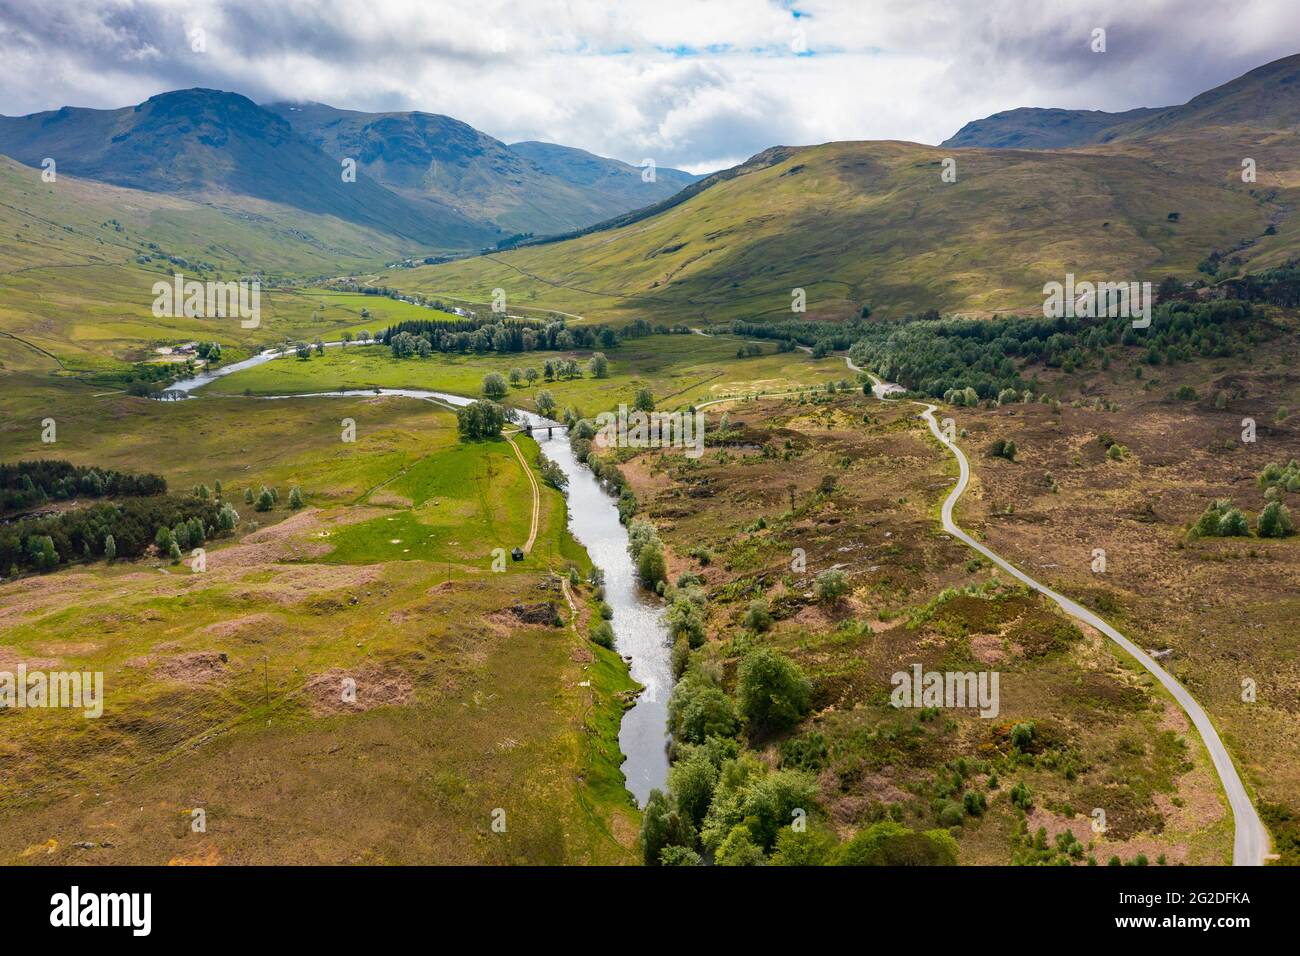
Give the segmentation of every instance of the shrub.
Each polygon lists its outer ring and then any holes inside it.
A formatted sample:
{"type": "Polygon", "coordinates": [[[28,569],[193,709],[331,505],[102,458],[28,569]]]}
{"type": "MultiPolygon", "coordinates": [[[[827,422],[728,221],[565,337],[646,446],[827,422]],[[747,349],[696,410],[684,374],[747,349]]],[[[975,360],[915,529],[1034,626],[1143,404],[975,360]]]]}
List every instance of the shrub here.
{"type": "Polygon", "coordinates": [[[601,620],[592,629],[590,633],[590,639],[599,646],[609,649],[614,649],[615,636],[611,626],[607,621],[601,620]]]}
{"type": "Polygon", "coordinates": [[[848,592],[848,578],[841,569],[831,569],[819,573],[815,580],[815,592],[818,602],[824,604],[835,604],[848,592]]]}
{"type": "Polygon", "coordinates": [[[764,599],[759,598],[750,602],[742,623],[748,628],[756,632],[762,632],[768,630],[772,624],[772,620],[767,603],[764,599]]]}

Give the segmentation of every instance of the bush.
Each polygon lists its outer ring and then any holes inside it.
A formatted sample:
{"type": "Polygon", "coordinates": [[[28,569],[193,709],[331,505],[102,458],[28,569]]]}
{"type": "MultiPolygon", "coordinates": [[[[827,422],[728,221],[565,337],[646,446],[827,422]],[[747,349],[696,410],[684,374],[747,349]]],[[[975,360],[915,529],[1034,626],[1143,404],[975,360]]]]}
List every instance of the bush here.
{"type": "Polygon", "coordinates": [[[916,866],[955,865],[957,861],[957,844],[944,830],[918,833],[893,821],[885,821],[871,825],[840,847],[833,860],[837,866],[916,866]]]}
{"type": "Polygon", "coordinates": [[[815,592],[818,602],[824,604],[835,604],[849,591],[847,577],[841,569],[831,569],[819,573],[815,580],[815,592]]]}
{"type": "Polygon", "coordinates": [[[615,635],[611,626],[607,621],[601,620],[592,629],[590,633],[590,639],[599,646],[609,649],[613,649],[615,642],[615,635]]]}
{"type": "Polygon", "coordinates": [[[767,602],[761,597],[750,602],[743,619],[744,626],[756,632],[763,632],[770,628],[772,621],[767,602]]]}
{"type": "Polygon", "coordinates": [[[808,712],[811,701],[811,684],[798,666],[787,658],[768,648],[758,648],[747,655],[740,663],[737,674],[737,693],[740,710],[752,727],[761,733],[786,729],[794,725],[808,712]]]}

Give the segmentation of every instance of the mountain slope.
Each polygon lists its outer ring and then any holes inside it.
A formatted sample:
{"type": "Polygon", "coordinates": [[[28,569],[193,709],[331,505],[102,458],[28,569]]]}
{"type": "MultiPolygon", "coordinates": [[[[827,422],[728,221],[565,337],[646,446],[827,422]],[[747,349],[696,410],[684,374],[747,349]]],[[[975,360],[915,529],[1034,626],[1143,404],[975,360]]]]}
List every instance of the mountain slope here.
{"type": "Polygon", "coordinates": [[[368,113],[338,109],[321,103],[270,103],[267,108],[287,120],[307,140],[335,159],[355,158],[361,170],[405,196],[432,198],[472,218],[487,221],[508,233],[550,234],[580,228],[617,214],[659,201],[696,178],[677,170],[658,170],[657,182],[643,183],[639,168],[571,148],[542,143],[506,144],[450,117],[420,112],[368,113]]]}
{"type": "Polygon", "coordinates": [[[806,290],[807,317],[835,320],[856,316],[865,303],[886,316],[927,310],[989,312],[1041,306],[1043,284],[1072,272],[1115,281],[1192,273],[1209,248],[1264,231],[1268,214],[1253,197],[1198,180],[1170,176],[1139,157],[973,149],[958,156],[958,182],[942,182],[943,161],[952,151],[900,142],[859,142],[790,149],[775,162],[711,185],[656,215],[572,239],[418,270],[401,280],[427,290],[484,298],[497,286],[521,304],[544,304],[585,315],[699,322],[717,320],[791,317],[792,289],[806,290]]]}
{"type": "Polygon", "coordinates": [[[339,163],[299,137],[285,120],[238,94],[194,89],[157,95],[137,106],[114,110],[64,109],[21,117],[0,117],[0,153],[32,166],[51,156],[62,173],[127,187],[217,201],[238,197],[251,197],[377,229],[434,249],[471,248],[493,236],[493,231],[430,199],[415,203],[397,196],[365,175],[344,183],[339,163]]]}
{"type": "Polygon", "coordinates": [[[499,286],[521,303],[542,304],[585,315],[690,321],[790,317],[792,289],[805,289],[808,317],[836,320],[856,316],[867,303],[881,316],[929,310],[983,314],[1041,309],[1044,284],[1067,275],[1106,281],[1158,280],[1167,275],[1206,280],[1197,267],[1217,250],[1228,270],[1266,267],[1300,254],[1300,227],[1291,211],[1300,207],[1298,56],[1259,69],[1179,107],[1108,127],[1112,142],[1055,150],[931,147],[895,142],[837,143],[785,150],[697,184],[657,208],[621,217],[572,239],[416,271],[421,288],[479,298],[499,286]],[[1258,160],[1258,182],[1242,182],[1242,157],[1258,160]],[[942,162],[956,158],[957,182],[942,181],[942,162]]]}
{"type": "Polygon", "coordinates": [[[1056,149],[1098,142],[1110,130],[1163,111],[1158,108],[1142,108],[1119,113],[1048,108],[1018,108],[1001,112],[966,124],[954,135],[940,144],[944,147],[970,147],[1024,149],[1056,149]]]}

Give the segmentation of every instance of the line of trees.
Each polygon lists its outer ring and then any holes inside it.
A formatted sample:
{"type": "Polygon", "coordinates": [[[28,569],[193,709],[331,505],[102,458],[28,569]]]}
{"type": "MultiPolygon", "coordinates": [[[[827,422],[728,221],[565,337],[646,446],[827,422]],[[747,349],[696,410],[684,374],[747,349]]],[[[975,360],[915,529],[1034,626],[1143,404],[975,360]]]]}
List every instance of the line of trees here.
{"type": "Polygon", "coordinates": [[[66,500],[79,497],[99,498],[106,497],[138,497],[164,494],[168,488],[165,479],[157,474],[139,474],[74,465],[66,460],[38,459],[7,464],[0,463],[0,511],[16,510],[54,500],[66,500]]]}
{"type": "Polygon", "coordinates": [[[917,393],[937,398],[952,390],[974,389],[981,400],[993,399],[1005,389],[1038,391],[1037,381],[1025,382],[1020,375],[1023,364],[1037,362],[1068,371],[1096,362],[1106,368],[1113,353],[1121,347],[1144,350],[1141,360],[1153,366],[1213,357],[1243,355],[1250,347],[1270,339],[1277,330],[1262,312],[1244,301],[1221,300],[1199,303],[1175,301],[1156,305],[1149,329],[1133,330],[1131,318],[1085,319],[1018,318],[983,320],[951,319],[910,323],[884,322],[866,327],[849,352],[852,360],[917,393]]]}
{"type": "Polygon", "coordinates": [[[167,495],[156,495],[143,498],[130,498],[118,503],[104,502],[50,516],[24,519],[0,526],[0,565],[11,577],[26,571],[51,571],[76,561],[103,558],[135,558],[143,555],[164,528],[175,537],[173,529],[184,528],[183,536],[187,542],[193,540],[197,529],[202,529],[199,542],[235,527],[230,516],[221,514],[227,506],[213,500],[167,495]]]}

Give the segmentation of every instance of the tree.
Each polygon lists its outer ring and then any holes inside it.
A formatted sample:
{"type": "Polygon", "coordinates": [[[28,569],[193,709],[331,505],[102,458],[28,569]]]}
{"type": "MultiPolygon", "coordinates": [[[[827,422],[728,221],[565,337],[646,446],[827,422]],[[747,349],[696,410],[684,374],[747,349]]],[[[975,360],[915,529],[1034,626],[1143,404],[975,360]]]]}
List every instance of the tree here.
{"type": "Polygon", "coordinates": [[[251,488],[246,488],[244,492],[244,500],[245,504],[252,505],[254,501],[253,493],[251,488]]]}
{"type": "Polygon", "coordinates": [[[637,557],[637,569],[638,575],[643,585],[652,590],[656,589],[660,583],[666,580],[666,560],[661,542],[656,538],[647,542],[641,549],[637,557]]]}
{"type": "Polygon", "coordinates": [[[304,502],[302,493],[300,487],[295,486],[290,490],[289,503],[289,507],[293,510],[299,510],[304,506],[304,502]]]}
{"type": "Polygon", "coordinates": [[[228,503],[224,503],[218,513],[218,528],[223,532],[232,532],[240,520],[238,512],[228,503]]]}
{"type": "Polygon", "coordinates": [[[588,370],[593,377],[599,379],[603,379],[608,377],[609,365],[607,357],[601,352],[595,352],[590,359],[588,363],[588,370]]]}
{"type": "Polygon", "coordinates": [[[535,383],[539,376],[538,370],[534,367],[529,367],[524,372],[524,376],[528,385],[531,386],[535,383]]]}
{"type": "Polygon", "coordinates": [[[105,557],[108,562],[112,562],[116,557],[117,551],[115,539],[112,534],[107,534],[104,540],[104,551],[105,557]]]}
{"type": "Polygon", "coordinates": [[[305,342],[303,343],[298,343],[295,347],[295,352],[299,360],[305,361],[310,359],[311,351],[310,346],[305,342]]]}
{"type": "Polygon", "coordinates": [[[264,486],[259,493],[255,505],[255,510],[259,512],[265,512],[270,511],[274,507],[275,501],[273,493],[264,486]]]}
{"type": "Polygon", "coordinates": [[[1292,534],[1294,530],[1292,519],[1288,508],[1279,501],[1272,501],[1264,507],[1257,520],[1257,528],[1260,538],[1280,538],[1292,534]]]}
{"type": "Polygon", "coordinates": [[[650,412],[654,410],[655,406],[654,400],[651,391],[647,388],[641,388],[636,393],[634,400],[634,408],[639,411],[650,412]]]}
{"type": "Polygon", "coordinates": [[[168,550],[168,555],[172,563],[176,564],[180,562],[182,555],[180,547],[176,541],[173,539],[168,550]]]}
{"type": "Polygon", "coordinates": [[[649,866],[659,865],[661,852],[667,847],[676,846],[689,848],[695,843],[695,835],[689,824],[665,795],[657,788],[650,793],[644,809],[641,836],[645,864],[649,866]]]}
{"type": "Polygon", "coordinates": [[[734,703],[728,695],[707,679],[690,672],[674,689],[669,702],[669,723],[677,740],[687,743],[699,744],[711,737],[733,738],[739,731],[739,718],[734,703]]]}
{"type": "Polygon", "coordinates": [[[1248,521],[1242,511],[1234,507],[1226,511],[1220,520],[1218,528],[1218,535],[1226,537],[1249,536],[1249,526],[1248,521]]]}
{"type": "Polygon", "coordinates": [[[510,370],[508,374],[509,381],[512,386],[517,387],[520,385],[523,380],[523,373],[522,369],[515,367],[510,370]]]}
{"type": "Polygon", "coordinates": [[[752,651],[742,659],[738,669],[736,688],[740,711],[759,732],[778,731],[792,726],[807,713],[811,703],[811,683],[795,663],[772,649],[760,647],[752,651]]]}
{"type": "Polygon", "coordinates": [[[49,570],[57,566],[61,562],[52,538],[47,535],[33,535],[28,540],[28,557],[31,565],[39,571],[49,570]]]}
{"type": "Polygon", "coordinates": [[[475,440],[495,438],[499,435],[506,421],[506,415],[503,407],[490,401],[479,401],[457,409],[458,430],[463,440],[475,440]]]}
{"type": "Polygon", "coordinates": [[[568,477],[557,463],[551,460],[547,459],[542,462],[541,471],[542,478],[545,482],[558,490],[562,491],[568,486],[568,477]]]}
{"type": "Polygon", "coordinates": [[[491,401],[501,401],[508,393],[508,387],[505,379],[501,374],[493,372],[484,377],[482,383],[482,391],[484,396],[491,401]]]}
{"type": "Polygon", "coordinates": [[[554,414],[556,410],[556,403],[552,394],[549,390],[543,389],[538,392],[535,400],[537,408],[538,414],[545,418],[551,418],[554,414]]]}
{"type": "Polygon", "coordinates": [[[719,772],[704,748],[691,746],[685,748],[669,771],[669,788],[680,814],[697,829],[703,821],[710,804],[718,780],[719,772]]]}

